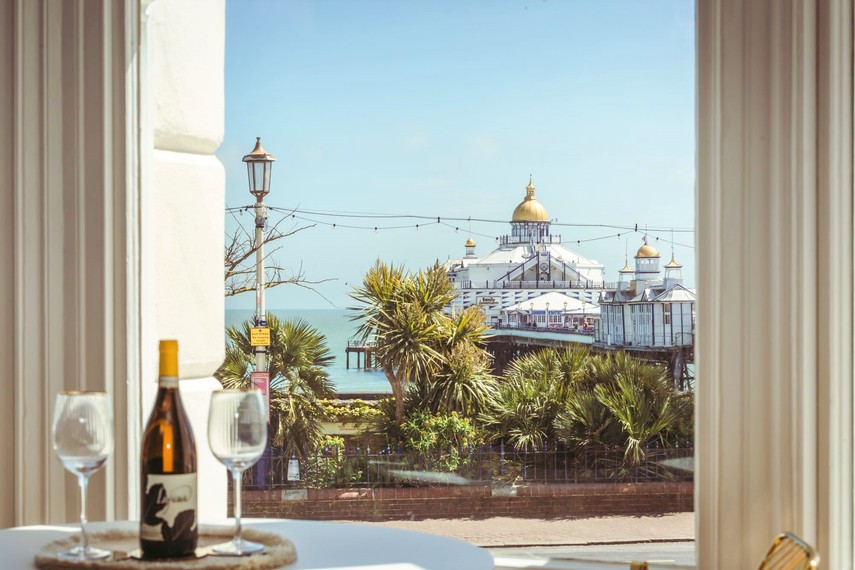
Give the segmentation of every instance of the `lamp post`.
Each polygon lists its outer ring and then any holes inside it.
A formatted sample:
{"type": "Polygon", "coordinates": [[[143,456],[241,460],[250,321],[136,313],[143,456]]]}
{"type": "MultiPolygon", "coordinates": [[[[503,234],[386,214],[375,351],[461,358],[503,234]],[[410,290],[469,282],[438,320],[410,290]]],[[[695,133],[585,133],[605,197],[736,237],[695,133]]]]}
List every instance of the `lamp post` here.
{"type": "Polygon", "coordinates": [[[536,327],[536,323],[535,318],[533,312],[533,302],[531,302],[530,305],[530,318],[532,327],[536,327]]]}
{"type": "MultiPolygon", "coordinates": [[[[249,376],[254,387],[253,375],[257,375],[256,380],[261,383],[263,393],[269,402],[269,381],[267,351],[269,340],[269,331],[266,327],[266,312],[264,294],[265,281],[264,264],[264,232],[267,222],[267,207],[262,200],[270,191],[272,168],[275,157],[265,151],[260,141],[258,136],[254,149],[241,160],[247,165],[249,191],[257,199],[254,206],[255,218],[256,277],[256,301],[255,324],[256,329],[261,328],[268,333],[268,338],[251,342],[254,348],[256,364],[255,373],[249,376]]],[[[266,488],[269,478],[269,456],[265,453],[256,464],[252,472],[252,484],[266,488]]],[[[269,403],[267,413],[269,422],[269,403]]]]}
{"type": "Polygon", "coordinates": [[[567,327],[567,301],[563,301],[563,324],[566,329],[567,327]]]}
{"type": "MultiPolygon", "coordinates": [[[[247,167],[249,191],[257,199],[254,207],[255,215],[256,274],[256,308],[255,323],[256,327],[262,327],[266,325],[266,315],[264,293],[265,282],[264,269],[264,231],[267,221],[267,207],[262,200],[270,191],[272,168],[275,157],[265,151],[258,136],[255,146],[251,153],[243,157],[242,161],[246,163],[247,167]]],[[[267,372],[267,346],[255,346],[256,372],[267,372]]]]}
{"type": "Polygon", "coordinates": [[[549,329],[549,314],[548,312],[549,308],[549,302],[545,302],[545,328],[549,329]]]}

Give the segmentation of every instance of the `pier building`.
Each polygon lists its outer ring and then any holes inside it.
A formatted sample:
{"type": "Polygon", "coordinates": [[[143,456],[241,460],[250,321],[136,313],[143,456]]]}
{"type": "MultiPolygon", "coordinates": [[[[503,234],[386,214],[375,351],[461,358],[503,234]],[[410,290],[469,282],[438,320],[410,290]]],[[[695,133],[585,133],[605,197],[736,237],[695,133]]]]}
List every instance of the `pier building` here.
{"type": "Polygon", "coordinates": [[[673,253],[670,261],[664,268],[665,272],[663,277],[659,267],[660,254],[656,249],[647,243],[646,239],[635,255],[635,270],[630,269],[628,261],[619,273],[619,281],[616,288],[601,291],[598,301],[601,318],[596,322],[594,343],[606,347],[669,347],[692,346],[694,338],[694,310],[696,296],[694,292],[684,287],[681,272],[682,265],[677,262],[673,253]]]}
{"type": "MultiPolygon", "coordinates": [[[[580,307],[579,302],[591,307],[592,320],[600,293],[605,287],[603,265],[568,248],[561,243],[561,236],[551,234],[551,220],[545,207],[536,197],[531,176],[523,199],[514,210],[510,221],[511,229],[510,234],[500,237],[498,248],[483,256],[476,255],[476,242],[470,237],[465,244],[465,255],[461,258],[448,260],[446,267],[458,294],[451,306],[451,310],[460,310],[472,306],[481,306],[491,326],[498,326],[503,318],[502,310],[516,305],[519,309],[511,313],[518,319],[523,319],[525,306],[548,293],[558,293],[577,302],[566,306],[575,309],[580,307]]],[[[551,324],[566,322],[577,315],[568,315],[563,300],[552,305],[551,324]]],[[[540,322],[536,317],[532,320],[546,326],[547,313],[541,308],[540,322]]]]}

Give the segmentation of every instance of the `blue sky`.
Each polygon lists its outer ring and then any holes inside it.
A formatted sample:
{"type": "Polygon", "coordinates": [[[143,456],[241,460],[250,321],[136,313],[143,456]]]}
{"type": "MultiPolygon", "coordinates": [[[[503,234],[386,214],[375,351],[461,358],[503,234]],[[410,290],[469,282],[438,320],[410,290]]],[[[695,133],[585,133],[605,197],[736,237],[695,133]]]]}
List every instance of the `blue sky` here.
{"type": "MultiPolygon", "coordinates": [[[[509,220],[532,173],[537,196],[555,222],[553,229],[571,249],[605,264],[608,281],[615,281],[627,249],[631,258],[643,234],[607,227],[570,224],[652,227],[649,238],[667,263],[671,254],[671,228],[694,228],[695,142],[694,2],[690,0],[372,1],[233,0],[226,4],[226,137],[217,154],[227,173],[226,206],[251,205],[242,156],[252,150],[256,135],[277,159],[268,205],[324,214],[297,213],[289,228],[317,224],[285,240],[275,259],[289,267],[301,267],[309,280],[336,279],[317,286],[318,294],[289,285],[267,291],[268,309],[348,307],[347,293],[377,258],[416,269],[463,254],[470,227],[467,218],[501,221],[470,223],[478,255],[493,250],[496,237],[510,232],[509,220]],[[440,217],[441,225],[411,218],[331,217],[330,213],[392,214],[440,217]]],[[[685,282],[694,287],[694,233],[674,232],[676,259],[684,264],[685,282]]],[[[226,299],[226,309],[253,308],[254,294],[226,299]]],[[[237,219],[251,229],[252,218],[246,213],[237,219]]],[[[227,216],[227,230],[237,223],[227,216]]]]}

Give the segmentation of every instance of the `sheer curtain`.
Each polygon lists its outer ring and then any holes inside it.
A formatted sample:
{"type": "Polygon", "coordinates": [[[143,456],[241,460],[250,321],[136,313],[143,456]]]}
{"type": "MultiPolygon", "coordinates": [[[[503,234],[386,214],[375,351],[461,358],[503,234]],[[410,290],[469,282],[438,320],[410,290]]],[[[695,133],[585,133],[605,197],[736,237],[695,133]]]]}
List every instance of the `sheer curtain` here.
{"type": "Polygon", "coordinates": [[[697,442],[696,506],[700,568],[754,568],[776,532],[791,530],[819,548],[825,568],[853,568],[852,361],[853,234],[852,223],[852,103],[852,5],[850,0],[787,1],[771,0],[706,0],[698,3],[698,141],[697,236],[698,249],[697,442]]]}

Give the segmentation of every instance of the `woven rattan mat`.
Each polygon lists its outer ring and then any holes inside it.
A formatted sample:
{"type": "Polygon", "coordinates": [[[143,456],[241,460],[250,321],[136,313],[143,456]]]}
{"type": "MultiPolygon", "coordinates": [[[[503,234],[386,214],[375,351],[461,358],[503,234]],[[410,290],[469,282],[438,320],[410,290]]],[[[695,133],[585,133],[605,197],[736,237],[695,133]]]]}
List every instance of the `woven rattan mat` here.
{"type": "MultiPolygon", "coordinates": [[[[78,545],[79,535],[45,544],[35,558],[35,563],[38,568],[45,570],[78,569],[117,570],[214,570],[225,569],[248,570],[263,570],[280,568],[295,562],[297,555],[293,543],[287,539],[277,534],[249,529],[243,529],[243,535],[245,539],[264,544],[265,552],[242,557],[208,556],[201,558],[169,561],[161,560],[145,561],[123,556],[139,547],[139,538],[137,532],[121,531],[108,531],[89,534],[89,545],[115,552],[114,559],[89,561],[67,561],[58,559],[55,554],[78,545]]],[[[233,535],[233,528],[221,528],[200,526],[198,547],[203,548],[229,540],[233,535]]]]}

